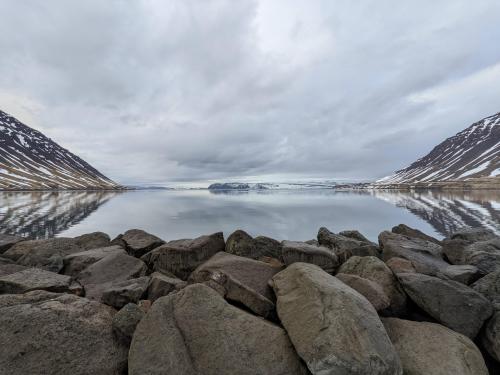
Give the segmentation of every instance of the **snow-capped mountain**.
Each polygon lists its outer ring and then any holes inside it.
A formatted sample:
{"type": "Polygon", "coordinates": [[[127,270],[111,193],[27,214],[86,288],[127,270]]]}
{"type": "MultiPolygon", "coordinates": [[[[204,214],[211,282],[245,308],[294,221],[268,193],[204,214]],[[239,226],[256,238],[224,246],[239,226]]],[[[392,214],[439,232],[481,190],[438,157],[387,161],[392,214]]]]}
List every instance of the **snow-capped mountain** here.
{"type": "Polygon", "coordinates": [[[57,144],[39,132],[25,125],[13,117],[0,110],[0,190],[13,189],[110,189],[119,188],[117,184],[102,174],[83,160],[57,144]]]}
{"type": "Polygon", "coordinates": [[[215,183],[208,186],[208,190],[291,190],[314,189],[331,189],[336,187],[336,182],[303,182],[269,183],[249,183],[229,182],[224,183],[215,183]]]}
{"type": "Polygon", "coordinates": [[[500,112],[473,124],[468,128],[449,138],[437,146],[426,156],[417,160],[407,168],[398,171],[391,175],[377,181],[376,184],[382,184],[421,183],[441,181],[462,181],[474,178],[483,178],[500,176],[500,112]]]}

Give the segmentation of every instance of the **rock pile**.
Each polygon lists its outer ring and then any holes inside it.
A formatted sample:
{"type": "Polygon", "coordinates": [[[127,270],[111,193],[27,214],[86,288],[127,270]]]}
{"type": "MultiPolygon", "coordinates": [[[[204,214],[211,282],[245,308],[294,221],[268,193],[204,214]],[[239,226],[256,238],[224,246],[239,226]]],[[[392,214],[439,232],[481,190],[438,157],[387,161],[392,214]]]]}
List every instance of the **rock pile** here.
{"type": "Polygon", "coordinates": [[[500,238],[488,230],[468,229],[456,233],[441,241],[402,224],[380,234],[377,245],[355,230],[337,233],[321,228],[315,241],[279,241],[266,237],[252,237],[239,229],[225,241],[222,233],[167,242],[142,230],[130,230],[112,240],[102,232],[75,237],[32,241],[0,234],[0,373],[5,375],[70,373],[77,374],[280,375],[290,374],[403,375],[483,375],[500,373],[500,238]]]}

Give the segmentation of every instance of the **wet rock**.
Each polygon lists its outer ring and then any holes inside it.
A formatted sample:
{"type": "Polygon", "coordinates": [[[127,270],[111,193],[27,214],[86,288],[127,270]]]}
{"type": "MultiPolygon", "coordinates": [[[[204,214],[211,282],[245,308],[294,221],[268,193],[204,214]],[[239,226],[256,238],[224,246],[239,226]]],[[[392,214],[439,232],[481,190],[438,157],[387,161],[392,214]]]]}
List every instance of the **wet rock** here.
{"type": "Polygon", "coordinates": [[[27,266],[40,268],[54,272],[60,272],[63,267],[63,258],[67,255],[95,248],[108,246],[110,242],[109,237],[105,234],[100,232],[96,232],[73,238],[55,238],[39,240],[33,240],[18,242],[2,255],[17,262],[19,264],[27,266]]]}
{"type": "Polygon", "coordinates": [[[476,337],[485,320],[491,316],[493,312],[491,303],[482,295],[470,288],[458,282],[442,280],[438,278],[416,273],[397,274],[404,289],[410,298],[423,310],[439,322],[455,331],[463,334],[472,339],[476,337]]]}
{"type": "Polygon", "coordinates": [[[338,258],[332,250],[323,246],[319,247],[302,242],[287,241],[283,241],[282,246],[283,244],[283,260],[286,265],[290,265],[297,262],[301,262],[314,264],[325,270],[326,272],[333,273],[338,268],[339,264],[338,258]]]}
{"type": "MultiPolygon", "coordinates": [[[[136,257],[140,257],[152,250],[160,246],[165,243],[165,241],[156,236],[139,229],[133,229],[127,231],[122,235],[118,236],[121,242],[129,254],[136,257]]],[[[116,239],[114,240],[116,244],[116,239]]]]}
{"type": "Polygon", "coordinates": [[[248,234],[241,230],[237,230],[229,236],[226,242],[225,251],[228,253],[258,260],[264,257],[269,257],[282,260],[281,251],[281,243],[271,238],[263,236],[260,236],[253,238],[248,234]]]}
{"type": "Polygon", "coordinates": [[[405,374],[424,375],[443,375],[447,374],[460,375],[488,375],[488,371],[481,353],[474,343],[467,337],[438,324],[423,322],[417,322],[392,318],[386,318],[382,320],[389,336],[397,351],[401,360],[405,374]]]}
{"type": "Polygon", "coordinates": [[[165,296],[175,291],[181,290],[183,288],[188,284],[186,282],[177,278],[165,275],[159,272],[155,272],[149,276],[151,277],[147,293],[148,299],[154,302],[157,299],[163,296],[165,296]]]}
{"type": "Polygon", "coordinates": [[[35,290],[44,290],[52,292],[69,292],[71,281],[71,277],[62,275],[36,268],[26,268],[26,269],[4,276],[0,278],[0,293],[11,294],[17,294],[24,293],[35,290]]]}
{"type": "Polygon", "coordinates": [[[500,237],[494,237],[494,238],[477,242],[470,242],[470,241],[457,238],[443,241],[443,250],[445,255],[452,264],[459,265],[471,265],[476,266],[479,270],[480,274],[485,275],[494,271],[500,268],[500,237]]]}
{"type": "Polygon", "coordinates": [[[390,305],[388,309],[384,311],[384,315],[402,315],[406,310],[406,295],[398,280],[385,263],[376,257],[361,257],[353,256],[339,268],[339,273],[356,275],[374,282],[380,286],[389,299],[390,305]]]}
{"type": "Polygon", "coordinates": [[[115,314],[112,321],[112,325],[113,331],[116,337],[120,340],[126,345],[129,346],[131,341],[137,325],[142,319],[145,315],[145,312],[137,305],[133,303],[128,303],[115,314]]]}
{"type": "Polygon", "coordinates": [[[112,331],[112,320],[115,313],[112,308],[83,298],[68,294],[58,294],[41,291],[36,291],[20,295],[0,295],[0,324],[2,331],[0,338],[0,366],[2,375],[37,374],[70,374],[75,375],[98,374],[122,374],[127,365],[127,347],[119,343],[114,337],[112,331]]]}
{"type": "Polygon", "coordinates": [[[415,238],[424,240],[435,243],[439,245],[441,244],[441,241],[420,231],[420,230],[412,228],[404,224],[399,224],[399,225],[392,228],[392,232],[394,233],[403,235],[411,238],[415,238]]]}
{"type": "Polygon", "coordinates": [[[400,361],[374,308],[363,296],[336,278],[330,275],[315,265],[303,263],[295,263],[273,277],[272,282],[277,298],[277,309],[279,317],[298,353],[306,363],[310,371],[314,374],[382,374],[393,375],[402,374],[400,361]]]}
{"type": "Polygon", "coordinates": [[[151,309],[138,325],[134,334],[129,354],[129,375],[146,374],[201,374],[208,375],[307,374],[307,370],[297,355],[284,330],[273,324],[230,305],[214,290],[202,284],[193,284],[178,292],[159,299],[154,303],[151,309]]]}
{"type": "Polygon", "coordinates": [[[0,234],[0,254],[4,253],[6,251],[11,248],[11,247],[17,243],[25,240],[25,238],[19,236],[4,234],[0,234]]]}
{"type": "Polygon", "coordinates": [[[474,266],[470,265],[451,265],[447,267],[440,274],[436,275],[441,278],[459,282],[469,286],[473,281],[477,280],[480,275],[478,268],[474,266]]]}
{"type": "Polygon", "coordinates": [[[76,276],[80,272],[90,265],[104,258],[109,255],[114,254],[126,254],[125,250],[119,246],[111,246],[93,249],[75,253],[68,255],[63,258],[63,263],[64,267],[62,272],[66,275],[76,276]]]}
{"type": "MultiPolygon", "coordinates": [[[[263,262],[222,252],[215,255],[195,270],[190,277],[190,281],[202,283],[208,281],[212,281],[222,288],[222,294],[229,301],[236,302],[246,307],[256,314],[265,317],[270,317],[274,312],[275,307],[274,302],[274,294],[268,284],[270,278],[283,269],[263,262]]],[[[216,290],[221,290],[218,286],[216,290]]]]}
{"type": "Polygon", "coordinates": [[[402,258],[396,257],[392,257],[394,258],[391,258],[385,262],[387,266],[391,269],[394,274],[401,273],[415,273],[416,271],[411,262],[411,261],[402,258]]]}
{"type": "Polygon", "coordinates": [[[192,272],[200,265],[218,252],[225,250],[225,244],[222,232],[218,232],[211,235],[202,236],[195,239],[187,239],[171,241],[159,247],[144,255],[141,259],[144,260],[150,269],[164,273],[171,273],[182,280],[186,280],[192,272]]]}
{"type": "Polygon", "coordinates": [[[356,275],[352,275],[348,274],[339,273],[334,276],[350,287],[358,292],[366,298],[370,302],[377,312],[382,311],[386,309],[390,306],[390,299],[385,293],[380,285],[370,280],[361,277],[356,275]]]}
{"type": "Polygon", "coordinates": [[[497,310],[492,317],[487,323],[481,335],[481,341],[484,347],[488,352],[496,361],[500,362],[500,310],[497,310]]]}
{"type": "Polygon", "coordinates": [[[379,234],[379,241],[382,252],[382,257],[385,262],[394,257],[402,258],[410,261],[417,272],[429,275],[434,276],[443,271],[449,265],[443,258],[442,246],[435,243],[418,238],[414,238],[386,231],[379,234]]]}
{"type": "Polygon", "coordinates": [[[497,310],[500,310],[500,269],[487,275],[478,280],[470,286],[477,292],[478,292],[484,296],[494,305],[497,310]]]}
{"type": "Polygon", "coordinates": [[[86,293],[86,297],[90,299],[100,301],[103,292],[114,284],[118,282],[143,276],[147,273],[147,268],[143,261],[134,257],[120,253],[111,254],[92,264],[79,273],[75,278],[84,286],[86,293]]]}
{"type": "Polygon", "coordinates": [[[376,244],[362,240],[362,241],[341,235],[330,232],[327,228],[322,227],[319,231],[317,237],[320,245],[332,249],[337,256],[340,263],[344,262],[352,256],[379,256],[379,249],[376,244]]]}
{"type": "Polygon", "coordinates": [[[119,309],[129,303],[138,303],[146,294],[150,279],[147,275],[142,277],[134,278],[113,283],[102,292],[101,302],[113,307],[119,309]]]}

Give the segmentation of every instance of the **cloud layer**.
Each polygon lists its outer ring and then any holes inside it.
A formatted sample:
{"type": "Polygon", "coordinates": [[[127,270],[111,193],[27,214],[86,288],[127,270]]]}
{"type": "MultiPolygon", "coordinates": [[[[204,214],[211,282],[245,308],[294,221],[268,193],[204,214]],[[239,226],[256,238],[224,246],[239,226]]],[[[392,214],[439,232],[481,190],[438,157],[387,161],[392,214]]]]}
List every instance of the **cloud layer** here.
{"type": "Polygon", "coordinates": [[[499,111],[498,92],[500,85],[500,2],[493,0],[471,1],[444,0],[429,2],[361,1],[254,0],[173,1],[147,0],[130,2],[121,0],[73,2],[63,0],[31,1],[5,0],[0,3],[0,49],[0,106],[87,160],[110,177],[122,183],[168,183],[211,180],[324,178],[365,179],[380,177],[402,167],[429,151],[433,146],[477,120],[499,111]]]}

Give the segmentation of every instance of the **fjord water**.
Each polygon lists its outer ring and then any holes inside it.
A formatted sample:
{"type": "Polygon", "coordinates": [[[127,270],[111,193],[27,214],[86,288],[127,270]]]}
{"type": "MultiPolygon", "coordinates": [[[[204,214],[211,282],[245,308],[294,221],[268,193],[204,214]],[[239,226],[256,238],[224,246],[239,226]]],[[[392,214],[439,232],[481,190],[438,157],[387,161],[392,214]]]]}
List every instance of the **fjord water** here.
{"type": "Polygon", "coordinates": [[[335,232],[350,229],[357,229],[374,241],[380,232],[400,223],[404,223],[436,237],[442,237],[464,226],[489,228],[500,234],[500,192],[483,191],[454,193],[425,191],[419,192],[309,190],[224,191],[192,190],[143,190],[124,192],[99,191],[85,192],[0,192],[0,230],[5,233],[19,234],[32,238],[44,238],[56,236],[74,236],[95,231],[104,231],[112,237],[130,228],[141,228],[166,240],[189,238],[222,230],[226,237],[236,229],[242,229],[253,235],[264,235],[279,239],[308,240],[314,238],[319,228],[325,226],[335,232]]]}

